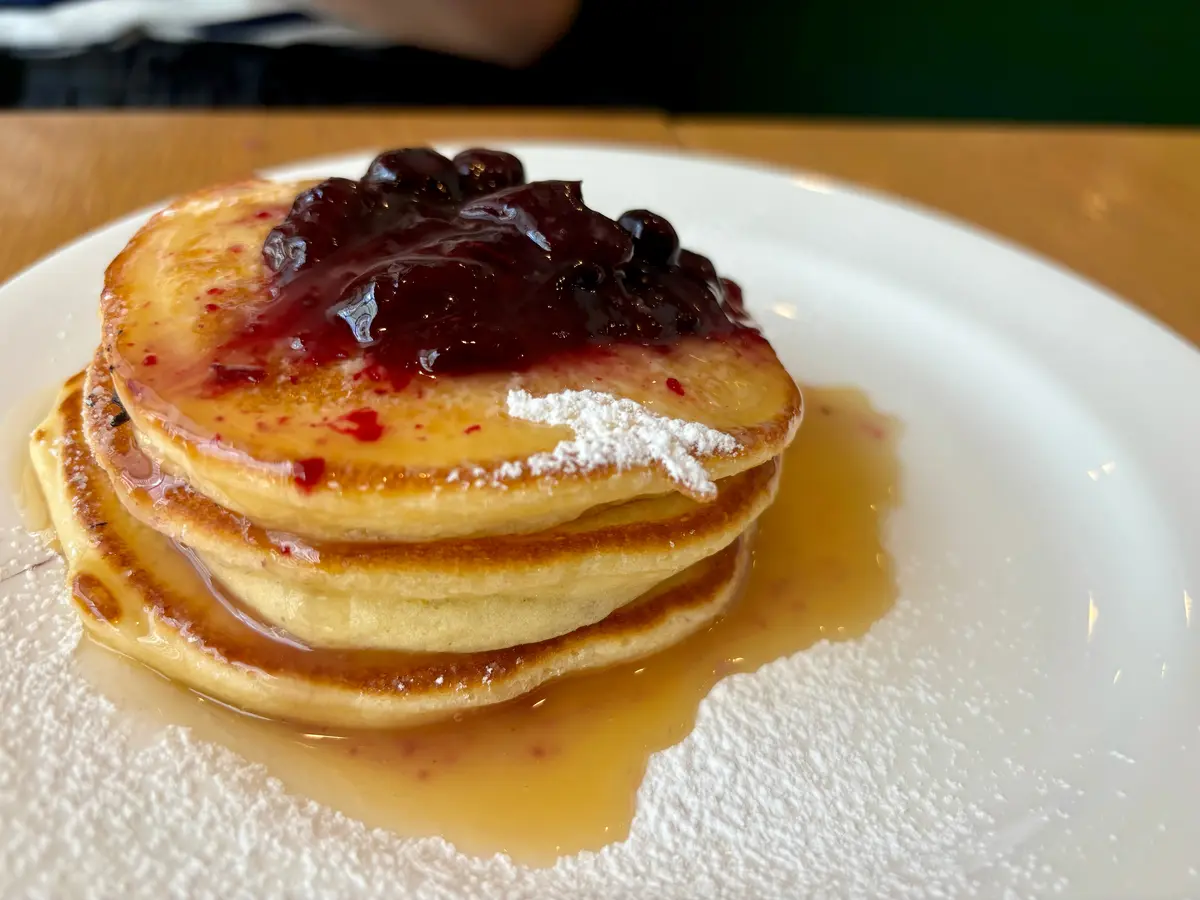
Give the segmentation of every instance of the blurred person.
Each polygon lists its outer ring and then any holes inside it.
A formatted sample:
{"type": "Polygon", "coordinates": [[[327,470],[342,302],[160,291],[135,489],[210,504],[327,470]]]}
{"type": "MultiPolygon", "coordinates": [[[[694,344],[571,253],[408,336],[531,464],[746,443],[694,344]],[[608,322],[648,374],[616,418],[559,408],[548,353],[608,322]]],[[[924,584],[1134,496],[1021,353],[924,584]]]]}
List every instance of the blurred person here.
{"type": "Polygon", "coordinates": [[[836,0],[783,0],[735,5],[721,0],[0,0],[0,106],[55,107],[86,106],[593,106],[653,108],[682,114],[701,113],[1199,124],[1200,108],[1194,97],[1200,59],[1194,48],[1200,5],[1193,0],[1171,0],[1171,15],[1147,16],[1121,0],[1091,4],[1082,19],[1071,4],[1026,0],[1005,4],[897,4],[884,0],[847,3],[836,0]]]}
{"type": "MultiPolygon", "coordinates": [[[[589,79],[580,71],[578,47],[542,59],[570,30],[580,11],[577,0],[197,0],[0,0],[0,101],[9,106],[44,107],[365,104],[623,102],[610,91],[589,97],[588,84],[602,86],[603,79],[589,79]]],[[[613,10],[631,6],[627,2],[595,3],[613,10]]]]}

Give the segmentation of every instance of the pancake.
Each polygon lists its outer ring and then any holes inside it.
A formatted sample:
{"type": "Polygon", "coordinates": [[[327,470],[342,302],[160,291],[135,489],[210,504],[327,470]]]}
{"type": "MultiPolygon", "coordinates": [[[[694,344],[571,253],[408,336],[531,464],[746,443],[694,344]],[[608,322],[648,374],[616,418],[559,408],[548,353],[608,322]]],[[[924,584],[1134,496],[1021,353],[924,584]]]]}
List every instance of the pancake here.
{"type": "Polygon", "coordinates": [[[774,499],[780,466],[776,460],[718,482],[718,499],[703,504],[677,493],[594,510],[579,519],[534,535],[511,535],[420,543],[340,543],[315,541],[262,528],[193,490],[187,483],[166,473],[139,448],[129,423],[121,423],[106,367],[95,362],[88,371],[85,384],[62,399],[74,409],[86,395],[82,424],[89,446],[126,509],[147,525],[193,550],[208,569],[253,613],[310,644],[394,650],[466,652],[540,641],[598,621],[671,576],[732,543],[774,499]]]}
{"type": "Polygon", "coordinates": [[[107,270],[102,304],[103,350],[115,387],[146,452],[203,496],[269,530],[298,533],[320,541],[428,541],[544,531],[600,507],[676,492],[707,502],[717,495],[712,483],[766,464],[783,452],[800,421],[801,395],[767,343],[751,330],[717,339],[687,336],[667,345],[612,344],[568,361],[446,377],[415,377],[407,384],[382,383],[361,359],[348,358],[319,366],[281,365],[252,371],[232,364],[237,354],[221,354],[271,302],[266,265],[258,249],[304,185],[251,181],[187,195],[147,222],[107,270]],[[564,457],[563,443],[598,433],[600,452],[573,456],[563,467],[534,464],[564,457]],[[528,415],[536,401],[549,397],[551,410],[574,412],[574,418],[528,415]],[[621,455],[634,437],[646,453],[621,455]]]}
{"type": "Polygon", "coordinates": [[[140,522],[125,509],[82,436],[80,375],[68,382],[49,417],[31,436],[31,453],[66,561],[72,596],[87,630],[96,640],[197,691],[244,710],[268,717],[336,727],[380,727],[412,723],[512,699],[553,678],[646,656],[676,642],[711,621],[732,599],[749,563],[748,538],[742,537],[597,623],[549,640],[505,649],[466,654],[422,654],[313,648],[254,619],[173,541],[140,522]]]}
{"type": "Polygon", "coordinates": [[[585,207],[578,182],[526,182],[520,161],[499,151],[468,150],[450,160],[428,149],[382,153],[362,178],[291,184],[250,181],[189,194],[149,220],[107,269],[101,302],[102,340],[89,370],[67,382],[52,412],[30,439],[32,456],[63,551],[71,595],[92,638],[195,690],[253,714],[328,727],[391,727],[502,703],[557,677],[653,655],[714,620],[732,601],[748,566],[754,522],[776,496],[781,457],[803,415],[800,393],[742,306],[740,289],[702,256],[683,248],[671,223],[648,210],[630,210],[615,221],[585,207]]]}

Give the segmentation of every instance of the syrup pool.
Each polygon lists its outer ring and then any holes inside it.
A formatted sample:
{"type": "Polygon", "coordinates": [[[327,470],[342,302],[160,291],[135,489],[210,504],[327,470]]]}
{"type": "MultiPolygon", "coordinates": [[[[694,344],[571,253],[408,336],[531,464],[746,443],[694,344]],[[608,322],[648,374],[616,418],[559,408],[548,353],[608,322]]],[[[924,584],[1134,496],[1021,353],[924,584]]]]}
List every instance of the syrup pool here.
{"type": "Polygon", "coordinates": [[[59,385],[55,384],[32,392],[14,406],[0,424],[3,433],[15,436],[19,440],[11,448],[6,464],[10,493],[20,514],[22,527],[31,534],[41,535],[47,541],[56,541],[52,533],[52,524],[43,493],[31,463],[27,441],[29,435],[51,407],[59,391],[59,385]]]}
{"type": "Polygon", "coordinates": [[[316,734],[242,715],[178,687],[85,639],[77,659],[83,673],[153,735],[163,724],[187,725],[199,739],[220,743],[265,768],[291,791],[403,836],[441,836],[469,855],[507,854],[520,864],[549,865],[558,857],[620,841],[627,836],[649,755],[683,740],[692,729],[699,705],[718,680],[805,649],[820,640],[848,640],[862,635],[891,608],[896,594],[891,562],[880,540],[884,520],[897,501],[896,422],[874,411],[859,391],[806,389],[806,419],[787,457],[779,497],[760,521],[753,568],[742,597],[723,619],[672,649],[639,662],[553,684],[504,707],[405,731],[362,734],[316,734]]]}

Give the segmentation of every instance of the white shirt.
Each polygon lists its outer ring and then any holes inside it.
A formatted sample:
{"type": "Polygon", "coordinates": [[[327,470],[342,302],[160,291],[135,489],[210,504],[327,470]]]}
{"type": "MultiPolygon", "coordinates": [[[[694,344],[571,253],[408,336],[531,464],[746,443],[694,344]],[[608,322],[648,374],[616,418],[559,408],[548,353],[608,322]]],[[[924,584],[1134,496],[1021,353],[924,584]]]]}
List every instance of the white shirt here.
{"type": "Polygon", "coordinates": [[[0,47],[29,51],[70,51],[116,41],[133,34],[168,42],[216,41],[274,46],[302,43],[349,45],[372,45],[380,42],[351,28],[316,16],[303,1],[287,0],[0,0],[0,47]]]}

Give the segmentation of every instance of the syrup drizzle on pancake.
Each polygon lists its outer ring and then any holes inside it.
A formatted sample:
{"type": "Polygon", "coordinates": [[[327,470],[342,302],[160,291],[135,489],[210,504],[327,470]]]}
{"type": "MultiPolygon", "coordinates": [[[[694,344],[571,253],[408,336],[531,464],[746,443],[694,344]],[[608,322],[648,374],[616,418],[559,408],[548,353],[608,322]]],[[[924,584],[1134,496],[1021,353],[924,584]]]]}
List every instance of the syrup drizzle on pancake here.
{"type": "Polygon", "coordinates": [[[699,701],[727,674],[749,671],[824,639],[839,640],[860,636],[890,608],[896,596],[890,561],[881,543],[881,522],[897,501],[896,423],[874,412],[857,392],[809,389],[806,425],[787,454],[779,499],[762,517],[753,572],[743,599],[718,623],[664,652],[639,662],[553,684],[505,706],[430,726],[377,734],[315,734],[237,714],[183,690],[87,642],[81,647],[80,668],[111,698],[140,712],[152,708],[151,727],[163,722],[189,725],[200,738],[225,744],[248,759],[263,764],[292,790],[367,822],[413,837],[441,835],[469,854],[506,852],[519,862],[544,865],[561,856],[619,841],[629,832],[637,791],[650,753],[681,741],[691,731],[699,701]]]}

